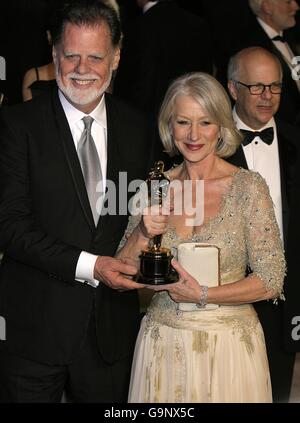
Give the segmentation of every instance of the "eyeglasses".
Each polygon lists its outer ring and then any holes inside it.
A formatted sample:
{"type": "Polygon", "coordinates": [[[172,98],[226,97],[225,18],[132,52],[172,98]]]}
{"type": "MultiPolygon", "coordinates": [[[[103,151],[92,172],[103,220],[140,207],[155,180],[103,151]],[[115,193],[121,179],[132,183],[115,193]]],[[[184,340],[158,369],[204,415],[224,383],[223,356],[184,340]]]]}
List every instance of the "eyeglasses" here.
{"type": "Polygon", "coordinates": [[[279,83],[275,82],[267,85],[263,84],[251,84],[249,85],[235,80],[234,82],[243,86],[247,87],[251,95],[262,95],[267,87],[269,88],[271,93],[274,94],[280,94],[282,91],[283,84],[278,82],[279,83]]]}

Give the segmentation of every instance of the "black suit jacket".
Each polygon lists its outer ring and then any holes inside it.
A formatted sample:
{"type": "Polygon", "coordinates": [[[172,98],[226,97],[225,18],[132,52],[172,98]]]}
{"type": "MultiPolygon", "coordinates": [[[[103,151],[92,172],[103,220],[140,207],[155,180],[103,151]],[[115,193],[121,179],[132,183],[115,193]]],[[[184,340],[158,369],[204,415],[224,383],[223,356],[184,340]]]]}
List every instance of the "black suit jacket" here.
{"type": "MultiPolygon", "coordinates": [[[[294,244],[294,233],[300,233],[300,223],[297,214],[299,209],[296,206],[299,195],[298,189],[299,181],[299,171],[297,168],[297,162],[300,157],[300,130],[296,127],[276,119],[281,177],[281,188],[284,241],[288,272],[285,281],[284,289],[286,294],[287,300],[278,306],[273,306],[271,302],[262,301],[254,304],[257,312],[264,328],[267,342],[274,335],[274,331],[279,331],[281,335],[282,345],[283,349],[285,340],[285,349],[295,351],[300,349],[300,342],[294,341],[291,336],[292,326],[287,320],[286,316],[291,314],[291,300],[290,291],[300,299],[300,288],[298,272],[298,258],[297,251],[294,244]],[[275,327],[271,309],[278,312],[280,326],[275,327]]],[[[247,162],[241,145],[235,154],[227,160],[237,166],[247,168],[247,162]]],[[[300,316],[300,301],[297,310],[300,316]]],[[[295,313],[296,309],[294,306],[293,310],[295,313]]]]}
{"type": "MultiPolygon", "coordinates": [[[[127,214],[108,214],[100,218],[97,228],[95,228],[80,166],[71,133],[55,88],[53,91],[30,102],[3,109],[0,124],[0,196],[0,250],[4,251],[4,256],[0,269],[0,315],[6,319],[7,331],[7,340],[0,343],[0,348],[5,348],[18,355],[49,364],[64,364],[74,361],[84,340],[91,312],[95,306],[98,347],[103,359],[108,362],[113,362],[132,353],[139,322],[139,312],[136,292],[119,293],[100,283],[97,289],[74,280],[77,261],[81,251],[87,251],[96,254],[113,256],[127,225],[127,214]]],[[[127,172],[128,183],[132,180],[145,178],[152,152],[152,146],[149,140],[150,131],[143,116],[106,94],[108,149],[107,178],[113,181],[118,189],[120,182],[127,182],[119,180],[119,171],[127,172]]]]}

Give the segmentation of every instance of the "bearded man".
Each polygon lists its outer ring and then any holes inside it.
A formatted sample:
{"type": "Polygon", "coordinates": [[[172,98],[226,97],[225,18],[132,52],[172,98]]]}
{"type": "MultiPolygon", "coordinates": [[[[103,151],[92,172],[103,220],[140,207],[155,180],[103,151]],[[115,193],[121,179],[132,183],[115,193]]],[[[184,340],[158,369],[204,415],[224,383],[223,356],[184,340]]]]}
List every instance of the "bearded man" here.
{"type": "Polygon", "coordinates": [[[117,202],[125,197],[117,195],[120,181],[119,172],[126,172],[128,182],[145,178],[151,156],[148,125],[142,116],[105,92],[119,63],[121,30],[119,20],[115,11],[96,0],[75,0],[64,6],[60,12],[53,30],[53,52],[58,88],[31,101],[3,110],[0,123],[1,158],[0,163],[0,251],[4,252],[0,273],[0,314],[6,321],[7,337],[0,344],[0,402],[60,402],[64,390],[68,399],[74,402],[121,402],[126,400],[132,354],[139,321],[139,312],[136,290],[139,286],[125,276],[136,274],[136,267],[113,257],[127,225],[128,216],[118,204],[106,213],[105,191],[113,185],[117,194],[113,199],[117,202]]]}

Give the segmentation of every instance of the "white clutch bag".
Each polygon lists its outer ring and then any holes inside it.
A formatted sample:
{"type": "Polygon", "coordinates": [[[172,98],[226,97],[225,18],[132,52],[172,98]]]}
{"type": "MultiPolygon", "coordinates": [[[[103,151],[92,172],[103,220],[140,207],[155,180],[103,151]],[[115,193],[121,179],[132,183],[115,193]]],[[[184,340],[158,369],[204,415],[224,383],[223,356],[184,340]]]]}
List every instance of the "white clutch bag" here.
{"type": "MultiPolygon", "coordinates": [[[[196,242],[192,243],[183,243],[178,245],[178,261],[185,270],[199,282],[199,284],[211,287],[218,286],[220,283],[220,250],[217,246],[205,243],[199,243],[196,242]]],[[[202,308],[197,307],[197,304],[193,303],[178,303],[178,309],[182,311],[191,311],[212,310],[218,308],[219,306],[215,304],[208,304],[202,308]]]]}

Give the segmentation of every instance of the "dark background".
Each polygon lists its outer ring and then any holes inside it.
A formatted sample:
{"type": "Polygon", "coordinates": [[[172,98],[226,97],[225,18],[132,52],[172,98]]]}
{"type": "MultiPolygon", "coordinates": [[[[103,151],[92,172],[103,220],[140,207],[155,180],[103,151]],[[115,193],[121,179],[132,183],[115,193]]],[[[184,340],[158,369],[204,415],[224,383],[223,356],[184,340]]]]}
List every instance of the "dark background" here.
{"type": "MultiPolygon", "coordinates": [[[[5,93],[5,104],[11,104],[22,101],[21,87],[24,74],[29,69],[35,66],[40,66],[51,61],[51,50],[46,37],[46,30],[49,25],[49,17],[52,11],[60,4],[62,0],[2,0],[1,4],[0,29],[0,55],[6,59],[6,81],[0,81],[0,92],[5,93]]],[[[239,28],[243,28],[251,13],[248,6],[248,0],[176,0],[181,6],[208,19],[212,29],[215,33],[222,34],[222,43],[230,43],[230,36],[238,34],[239,28]]],[[[134,0],[118,0],[124,34],[133,21],[141,12],[134,0]]],[[[296,40],[300,45],[300,14],[297,15],[298,25],[291,31],[296,40]]],[[[218,48],[218,38],[215,42],[216,55],[218,48]]],[[[195,54],[201,54],[201,49],[195,54]]]]}

